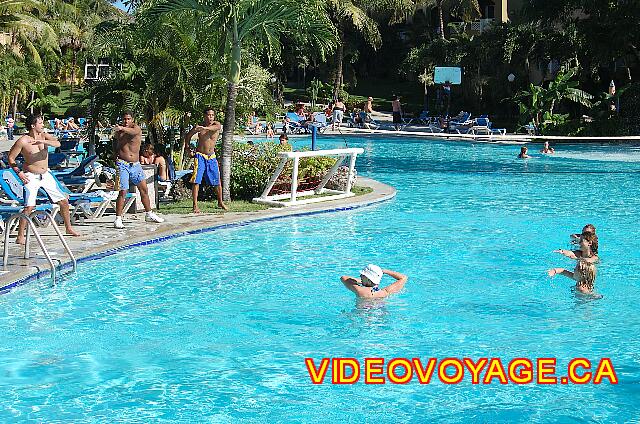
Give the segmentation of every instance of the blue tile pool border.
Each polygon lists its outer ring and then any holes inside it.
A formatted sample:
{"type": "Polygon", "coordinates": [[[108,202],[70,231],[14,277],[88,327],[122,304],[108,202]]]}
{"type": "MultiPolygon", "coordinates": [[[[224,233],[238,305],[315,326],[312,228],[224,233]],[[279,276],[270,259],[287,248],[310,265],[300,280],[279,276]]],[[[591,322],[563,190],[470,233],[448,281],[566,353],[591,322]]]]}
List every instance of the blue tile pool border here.
{"type": "MultiPolygon", "coordinates": [[[[303,211],[272,216],[255,218],[251,218],[234,222],[196,229],[184,231],[120,246],[82,257],[77,260],[77,264],[100,259],[128,250],[138,247],[159,243],[175,238],[221,230],[230,228],[241,227],[256,223],[272,221],[294,217],[310,216],[314,215],[352,210],[370,206],[387,201],[395,197],[396,193],[396,189],[392,193],[381,198],[369,201],[351,205],[319,210],[309,211],[303,211]]],[[[46,270],[38,271],[0,287],[0,295],[6,294],[12,290],[23,285],[37,281],[45,277],[50,276],[50,270],[46,270]]],[[[59,272],[72,268],[72,262],[65,262],[58,267],[59,272]]]]}

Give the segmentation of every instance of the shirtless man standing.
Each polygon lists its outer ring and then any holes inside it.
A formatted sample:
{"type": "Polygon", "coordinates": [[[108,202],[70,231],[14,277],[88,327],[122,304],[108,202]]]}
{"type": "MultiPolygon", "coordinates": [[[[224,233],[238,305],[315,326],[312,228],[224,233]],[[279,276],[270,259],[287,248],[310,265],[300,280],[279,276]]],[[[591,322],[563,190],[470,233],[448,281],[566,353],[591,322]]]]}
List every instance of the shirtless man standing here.
{"type": "Polygon", "coordinates": [[[142,131],[140,127],[134,123],[133,117],[130,112],[123,112],[123,125],[115,125],[113,128],[115,136],[114,150],[116,159],[117,176],[116,181],[116,185],[119,189],[119,194],[116,203],[116,218],[114,222],[114,227],[120,229],[124,228],[122,218],[125,199],[129,189],[130,182],[137,186],[146,213],[145,220],[149,222],[162,223],[164,219],[155,214],[151,209],[150,204],[145,176],[139,161],[139,154],[141,145],[142,131]]]}
{"type": "MultiPolygon", "coordinates": [[[[24,184],[24,193],[25,207],[23,211],[27,216],[35,209],[38,192],[40,188],[44,189],[53,202],[58,203],[64,222],[67,234],[74,236],[80,236],[71,227],[68,197],[59,188],[55,179],[48,168],[48,147],[61,147],[58,139],[44,132],[43,118],[39,115],[30,115],[25,122],[28,133],[20,137],[11,148],[8,155],[9,164],[24,184]],[[24,158],[23,170],[17,168],[16,159],[21,152],[24,158]]],[[[17,244],[25,244],[24,232],[26,221],[22,218],[19,224],[18,235],[16,240],[17,244]]]]}
{"type": "Polygon", "coordinates": [[[191,180],[192,185],[193,207],[193,213],[201,213],[198,207],[198,197],[199,187],[202,183],[204,179],[209,185],[216,186],[218,203],[218,207],[228,211],[227,206],[223,203],[219,167],[215,152],[215,147],[221,128],[221,123],[215,120],[215,112],[210,108],[206,108],[204,112],[204,121],[203,125],[197,125],[189,131],[185,137],[185,149],[189,148],[191,139],[197,132],[198,136],[198,142],[194,159],[194,167],[191,180]]]}

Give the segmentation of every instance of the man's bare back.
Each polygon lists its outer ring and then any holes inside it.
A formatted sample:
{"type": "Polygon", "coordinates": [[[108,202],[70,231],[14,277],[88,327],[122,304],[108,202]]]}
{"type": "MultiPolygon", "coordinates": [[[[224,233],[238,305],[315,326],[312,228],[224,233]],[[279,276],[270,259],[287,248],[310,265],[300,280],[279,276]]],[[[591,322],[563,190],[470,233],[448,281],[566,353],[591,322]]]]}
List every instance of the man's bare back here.
{"type": "Polygon", "coordinates": [[[114,128],[116,141],[115,152],[118,158],[128,162],[138,162],[142,136],[141,128],[133,122],[133,118],[129,115],[124,115],[124,121],[123,126],[116,125],[114,128]]]}

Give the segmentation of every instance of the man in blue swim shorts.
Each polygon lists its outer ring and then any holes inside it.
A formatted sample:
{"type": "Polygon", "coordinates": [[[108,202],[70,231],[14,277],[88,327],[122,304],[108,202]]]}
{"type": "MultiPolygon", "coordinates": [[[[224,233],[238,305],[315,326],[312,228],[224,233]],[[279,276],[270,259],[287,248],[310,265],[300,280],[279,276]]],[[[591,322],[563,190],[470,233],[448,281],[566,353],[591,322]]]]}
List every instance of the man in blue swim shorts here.
{"type": "Polygon", "coordinates": [[[149,222],[161,223],[165,221],[151,210],[146,181],[142,168],[139,161],[139,157],[142,135],[142,129],[133,121],[133,115],[129,112],[123,112],[123,125],[117,125],[113,127],[115,138],[115,145],[116,168],[117,174],[116,183],[119,193],[116,203],[116,218],[114,222],[114,228],[124,229],[122,220],[125,198],[129,190],[130,183],[132,183],[138,188],[142,202],[146,212],[145,220],[149,222]]]}
{"type": "Polygon", "coordinates": [[[222,199],[222,190],[218,163],[215,153],[215,147],[221,128],[221,123],[215,120],[215,112],[210,108],[206,108],[204,112],[204,121],[202,125],[197,125],[189,131],[185,137],[185,149],[189,148],[192,137],[197,133],[198,135],[198,142],[194,159],[194,166],[191,181],[192,185],[193,207],[193,213],[200,213],[198,205],[198,199],[199,187],[203,182],[216,187],[218,203],[218,207],[228,210],[222,199]]]}

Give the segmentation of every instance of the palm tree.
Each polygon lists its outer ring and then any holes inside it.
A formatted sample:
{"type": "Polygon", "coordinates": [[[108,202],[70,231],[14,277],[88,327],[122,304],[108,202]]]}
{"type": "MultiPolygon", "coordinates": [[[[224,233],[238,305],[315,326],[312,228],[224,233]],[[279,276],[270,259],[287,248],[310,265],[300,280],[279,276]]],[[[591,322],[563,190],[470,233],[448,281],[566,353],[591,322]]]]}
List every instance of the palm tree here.
{"type": "Polygon", "coordinates": [[[178,12],[194,13],[202,18],[209,25],[212,32],[219,33],[223,41],[221,51],[211,52],[212,56],[218,53],[224,54],[229,60],[229,69],[227,79],[227,94],[222,141],[222,179],[223,197],[225,201],[230,200],[231,156],[235,122],[235,111],[242,66],[242,51],[255,42],[265,42],[269,56],[281,51],[280,37],[286,31],[292,29],[305,33],[322,52],[328,52],[335,44],[335,37],[325,17],[324,11],[313,1],[302,4],[293,0],[170,0],[154,6],[146,12],[151,15],[171,14],[178,12]]]}
{"type": "Polygon", "coordinates": [[[552,117],[556,106],[561,100],[568,100],[582,105],[588,107],[592,107],[591,99],[593,99],[592,95],[578,88],[579,82],[571,79],[576,75],[576,71],[572,69],[567,71],[561,70],[556,76],[554,80],[550,82],[548,88],[531,84],[528,90],[521,91],[515,95],[513,99],[519,106],[521,114],[530,116],[537,128],[542,122],[543,114],[547,113],[552,117]]]}
{"type": "Polygon", "coordinates": [[[344,48],[346,41],[345,34],[345,30],[350,27],[355,29],[365,40],[370,46],[376,49],[381,45],[382,41],[381,36],[376,21],[367,15],[367,9],[365,5],[369,6],[369,10],[375,10],[378,5],[374,3],[354,0],[327,0],[327,10],[332,23],[339,38],[336,54],[336,68],[334,78],[334,84],[333,97],[338,98],[343,84],[343,70],[344,48]]]}
{"type": "Polygon", "coordinates": [[[38,65],[42,65],[41,51],[58,50],[58,40],[57,35],[51,26],[32,12],[36,11],[40,14],[44,14],[47,9],[45,5],[36,0],[0,0],[0,33],[4,33],[4,42],[0,43],[7,50],[20,57],[28,57],[38,65]]]}

